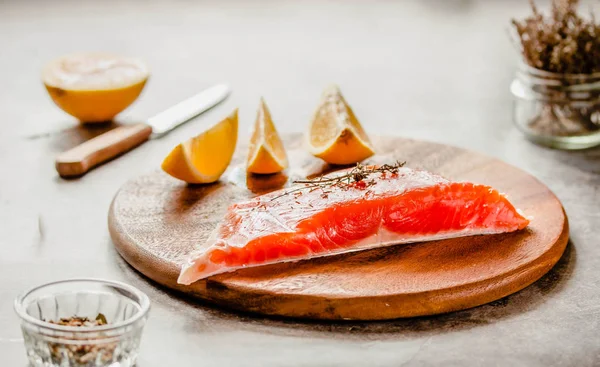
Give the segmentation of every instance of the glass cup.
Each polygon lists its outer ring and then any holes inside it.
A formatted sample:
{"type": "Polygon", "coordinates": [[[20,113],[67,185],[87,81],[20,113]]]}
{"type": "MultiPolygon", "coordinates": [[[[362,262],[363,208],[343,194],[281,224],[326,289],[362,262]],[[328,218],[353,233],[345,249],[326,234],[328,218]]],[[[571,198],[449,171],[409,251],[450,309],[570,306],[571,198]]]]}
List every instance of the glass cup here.
{"type": "Polygon", "coordinates": [[[141,336],[148,315],[150,304],[148,297],[142,292],[131,286],[120,282],[94,279],[73,279],[55,282],[36,287],[24,293],[15,300],[15,311],[21,319],[21,326],[28,358],[31,366],[38,367],[73,367],[112,366],[127,367],[134,366],[137,358],[141,336]],[[56,322],[73,317],[84,318],[91,320],[104,317],[107,323],[99,326],[68,326],[50,322],[56,322]]]}
{"type": "Polygon", "coordinates": [[[583,149],[600,145],[600,73],[588,74],[562,74],[543,71],[521,63],[517,71],[515,80],[511,83],[511,91],[514,97],[513,119],[515,124],[526,136],[530,140],[536,143],[554,148],[565,149],[583,149]]]}

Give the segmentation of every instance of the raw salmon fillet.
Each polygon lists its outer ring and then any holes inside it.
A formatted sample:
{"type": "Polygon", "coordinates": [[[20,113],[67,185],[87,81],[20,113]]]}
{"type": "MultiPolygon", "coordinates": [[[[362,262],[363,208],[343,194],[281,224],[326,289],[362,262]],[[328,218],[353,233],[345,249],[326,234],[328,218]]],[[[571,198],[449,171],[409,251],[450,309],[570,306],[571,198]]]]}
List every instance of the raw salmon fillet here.
{"type": "Polygon", "coordinates": [[[188,284],[213,275],[245,268],[287,261],[295,261],[391,245],[467,236],[511,232],[525,228],[529,223],[502,194],[488,186],[462,182],[453,182],[429,172],[407,168],[400,168],[392,172],[375,172],[363,181],[356,181],[340,187],[303,189],[291,192],[294,188],[281,190],[230,206],[224,218],[203,246],[191,254],[182,268],[178,283],[188,284]]]}

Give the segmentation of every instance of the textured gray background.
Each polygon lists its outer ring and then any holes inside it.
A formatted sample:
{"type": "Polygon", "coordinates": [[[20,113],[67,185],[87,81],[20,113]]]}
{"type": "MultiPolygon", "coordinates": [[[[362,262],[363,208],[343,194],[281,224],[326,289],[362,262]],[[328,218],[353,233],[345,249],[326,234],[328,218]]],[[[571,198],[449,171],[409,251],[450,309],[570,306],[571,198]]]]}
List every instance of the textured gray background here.
{"type": "Polygon", "coordinates": [[[148,293],[154,304],[141,349],[140,366],[429,366],[501,366],[600,365],[600,247],[600,149],[569,153],[550,150],[527,143],[511,124],[511,99],[508,90],[517,56],[506,37],[510,16],[526,14],[526,1],[242,1],[5,1],[0,1],[0,110],[2,114],[0,141],[0,365],[25,366],[25,353],[11,300],[24,289],[50,280],[85,276],[104,277],[128,282],[148,293]],[[557,267],[537,283],[508,298],[479,308],[437,317],[364,324],[301,323],[236,315],[182,300],[152,285],[127,266],[114,251],[106,228],[106,216],[111,197],[128,178],[156,169],[170,147],[240,106],[242,137],[250,129],[260,95],[265,97],[281,131],[294,132],[305,126],[323,88],[332,81],[339,85],[370,133],[400,135],[456,145],[498,157],[535,175],[553,190],[564,203],[571,222],[571,243],[557,267]],[[141,120],[212,84],[223,81],[230,82],[235,92],[226,103],[159,141],[153,141],[76,181],[59,180],[53,168],[53,155],[104,130],[80,128],[51,102],[38,79],[42,65],[52,58],[71,51],[100,49],[144,57],[154,73],[141,99],[123,115],[141,120]]]}

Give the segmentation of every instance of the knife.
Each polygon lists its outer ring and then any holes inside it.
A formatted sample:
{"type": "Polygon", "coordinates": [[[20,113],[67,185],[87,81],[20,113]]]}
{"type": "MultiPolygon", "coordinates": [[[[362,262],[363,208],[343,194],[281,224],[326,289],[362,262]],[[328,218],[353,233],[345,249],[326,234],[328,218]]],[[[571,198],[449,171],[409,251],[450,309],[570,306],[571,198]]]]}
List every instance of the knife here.
{"type": "Polygon", "coordinates": [[[148,119],[146,123],[140,123],[124,125],[116,128],[87,141],[69,150],[58,155],[55,163],[56,169],[61,177],[73,177],[82,176],[94,167],[134,148],[151,138],[160,138],[178,126],[190,120],[215,106],[224,100],[230,93],[229,87],[224,84],[219,84],[203,91],[183,101],[148,119]]]}

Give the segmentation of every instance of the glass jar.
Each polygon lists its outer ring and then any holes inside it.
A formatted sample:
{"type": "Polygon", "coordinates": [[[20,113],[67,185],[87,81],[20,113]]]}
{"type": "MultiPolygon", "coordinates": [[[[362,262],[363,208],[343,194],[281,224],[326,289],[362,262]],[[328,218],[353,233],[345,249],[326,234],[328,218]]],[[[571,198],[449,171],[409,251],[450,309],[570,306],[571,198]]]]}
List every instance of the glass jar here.
{"type": "Polygon", "coordinates": [[[31,367],[93,367],[110,366],[133,367],[136,362],[142,332],[150,306],[149,299],[145,294],[133,287],[120,282],[95,279],[73,279],[50,283],[29,290],[15,300],[15,309],[21,320],[21,326],[28,358],[31,367]],[[73,326],[56,323],[62,319],[68,319],[75,316],[81,319],[94,320],[102,317],[104,323],[97,326],[73,326]]]}
{"type": "Polygon", "coordinates": [[[600,73],[588,74],[560,74],[543,71],[521,63],[511,86],[511,91],[514,97],[513,118],[516,125],[530,140],[536,143],[554,148],[565,149],[583,149],[592,147],[600,144],[600,73]]]}

